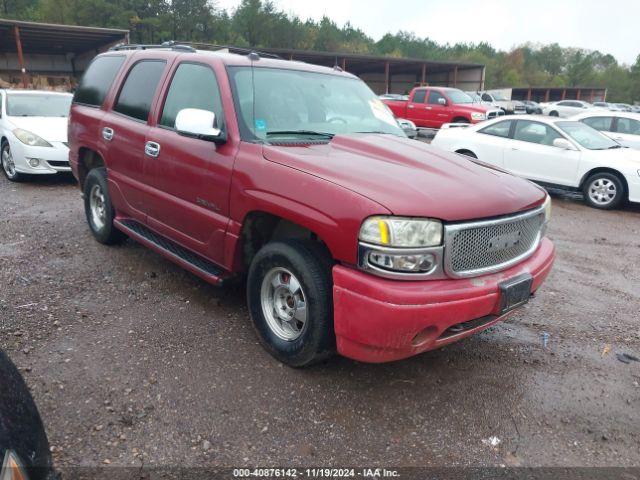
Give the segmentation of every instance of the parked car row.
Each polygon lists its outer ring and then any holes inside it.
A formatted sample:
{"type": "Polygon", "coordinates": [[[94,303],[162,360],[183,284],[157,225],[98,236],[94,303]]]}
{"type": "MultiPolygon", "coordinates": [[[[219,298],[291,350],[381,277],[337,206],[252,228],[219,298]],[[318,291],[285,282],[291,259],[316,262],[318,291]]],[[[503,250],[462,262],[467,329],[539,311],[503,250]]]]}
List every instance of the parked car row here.
{"type": "Polygon", "coordinates": [[[620,129],[640,134],[640,121],[625,117],[613,117],[611,111],[608,116],[596,113],[586,114],[572,119],[538,116],[517,116],[501,118],[465,128],[442,128],[431,142],[434,146],[474,158],[503,169],[516,175],[547,185],[583,192],[585,201],[592,207],[603,209],[617,208],[623,201],[640,202],[640,151],[624,147],[607,135],[615,137],[622,134],[614,131],[620,129]],[[602,133],[591,126],[601,127],[608,135],[602,133]]]}

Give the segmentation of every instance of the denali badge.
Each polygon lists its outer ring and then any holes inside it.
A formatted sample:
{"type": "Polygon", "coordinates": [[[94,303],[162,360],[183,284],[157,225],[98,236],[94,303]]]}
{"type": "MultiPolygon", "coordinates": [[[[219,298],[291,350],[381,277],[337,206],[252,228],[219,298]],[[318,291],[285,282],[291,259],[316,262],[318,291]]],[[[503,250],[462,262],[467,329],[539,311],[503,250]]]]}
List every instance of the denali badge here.
{"type": "Polygon", "coordinates": [[[495,236],[489,239],[489,244],[488,251],[493,252],[508,249],[513,247],[517,245],[520,241],[521,233],[518,229],[518,231],[511,232],[495,236]]]}

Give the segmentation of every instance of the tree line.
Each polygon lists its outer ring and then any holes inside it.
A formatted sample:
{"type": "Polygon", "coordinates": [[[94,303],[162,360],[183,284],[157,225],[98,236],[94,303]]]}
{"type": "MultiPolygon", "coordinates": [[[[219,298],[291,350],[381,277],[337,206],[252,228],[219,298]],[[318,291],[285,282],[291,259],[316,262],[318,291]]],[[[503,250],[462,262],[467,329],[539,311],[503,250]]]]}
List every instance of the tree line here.
{"type": "Polygon", "coordinates": [[[515,47],[509,51],[497,50],[486,42],[470,43],[440,44],[409,32],[388,33],[377,41],[368,36],[364,31],[348,23],[341,27],[326,16],[318,21],[302,19],[281,11],[270,0],[243,0],[233,11],[217,8],[212,0],[0,0],[1,17],[55,23],[130,29],[130,41],[138,43],[158,43],[168,40],[187,41],[253,47],[273,47],[408,57],[433,60],[467,61],[486,64],[486,88],[525,86],[591,86],[608,88],[608,100],[631,103],[640,99],[640,54],[633,65],[621,64],[610,54],[573,47],[562,47],[556,43],[547,45],[528,43],[515,47]]]}

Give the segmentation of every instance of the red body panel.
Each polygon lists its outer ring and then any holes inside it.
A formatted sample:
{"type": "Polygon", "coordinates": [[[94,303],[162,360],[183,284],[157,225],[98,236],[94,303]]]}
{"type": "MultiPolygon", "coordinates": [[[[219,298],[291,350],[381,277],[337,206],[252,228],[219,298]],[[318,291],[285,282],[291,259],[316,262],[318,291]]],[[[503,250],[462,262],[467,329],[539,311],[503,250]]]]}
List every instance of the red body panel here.
{"type": "Polygon", "coordinates": [[[533,276],[532,292],[536,291],[549,273],[554,259],[554,246],[548,239],[543,239],[540,247],[534,255],[525,261],[503,272],[472,279],[410,282],[399,282],[375,277],[354,269],[341,266],[334,267],[334,323],[339,353],[350,358],[368,362],[383,362],[397,360],[439,347],[478,332],[503,319],[499,315],[499,299],[498,283],[526,272],[533,276]],[[438,339],[446,329],[453,325],[485,317],[495,315],[488,323],[455,336],[444,339],[438,339]],[[427,332],[417,341],[413,341],[420,332],[427,332]]]}
{"type": "Polygon", "coordinates": [[[418,127],[439,129],[444,123],[451,123],[458,120],[463,119],[471,123],[478,123],[478,121],[471,116],[472,112],[477,112],[486,114],[490,109],[486,106],[474,104],[457,104],[453,103],[447,94],[447,88],[429,87],[416,87],[411,92],[407,101],[397,100],[382,100],[391,110],[396,117],[411,120],[418,127]],[[447,105],[442,105],[435,103],[431,104],[427,103],[430,91],[435,91],[439,93],[447,99],[447,105]],[[416,101],[415,97],[417,91],[426,91],[425,101],[416,101]]]}
{"type": "MultiPolygon", "coordinates": [[[[439,332],[453,324],[495,311],[497,281],[527,269],[535,276],[534,290],[546,276],[553,258],[553,247],[546,239],[533,257],[505,272],[469,280],[443,280],[414,282],[386,280],[356,270],[359,230],[363,220],[372,215],[394,215],[437,218],[447,222],[494,217],[537,207],[544,201],[545,192],[531,183],[409,139],[377,134],[339,136],[327,144],[300,146],[279,146],[242,142],[226,69],[227,65],[250,65],[244,56],[146,50],[122,53],[128,56],[100,109],[76,104],[72,106],[69,134],[71,167],[76,177],[80,177],[79,160],[85,150],[92,150],[106,161],[110,196],[117,212],[116,226],[125,229],[121,221],[131,217],[183,247],[200,254],[221,267],[229,275],[243,270],[242,226],[248,215],[258,212],[269,213],[311,230],[328,247],[337,265],[334,269],[335,327],[341,354],[367,361],[381,361],[401,358],[443,344],[434,341],[412,346],[411,341],[417,332],[431,325],[439,332]],[[156,125],[174,72],[181,62],[195,62],[208,65],[216,73],[223,104],[227,142],[218,144],[209,141],[181,136],[173,130],[156,125]],[[144,58],[164,58],[167,62],[147,122],[140,122],[111,111],[116,95],[131,65],[144,58]],[[160,154],[153,159],[143,153],[147,140],[161,144],[160,154]],[[101,130],[106,126],[115,130],[114,141],[103,140],[101,130]]],[[[327,72],[323,67],[261,58],[260,65],[327,72]]],[[[211,283],[218,283],[219,277],[209,277],[175,256],[170,258],[211,283]]],[[[135,233],[128,232],[137,240],[166,255],[171,256],[135,233]]],[[[474,111],[485,111],[485,107],[473,106],[474,111]]],[[[350,75],[330,70],[331,75],[350,75]]]]}

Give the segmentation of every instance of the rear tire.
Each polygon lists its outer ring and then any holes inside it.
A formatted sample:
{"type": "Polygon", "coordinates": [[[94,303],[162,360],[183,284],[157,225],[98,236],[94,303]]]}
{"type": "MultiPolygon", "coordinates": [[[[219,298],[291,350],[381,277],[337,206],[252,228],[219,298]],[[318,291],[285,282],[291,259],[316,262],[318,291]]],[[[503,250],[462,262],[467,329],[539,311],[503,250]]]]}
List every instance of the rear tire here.
{"type": "Polygon", "coordinates": [[[470,122],[469,120],[465,118],[459,117],[460,118],[455,118],[452,123],[465,124],[469,124],[470,122]]]}
{"type": "Polygon", "coordinates": [[[618,208],[626,198],[626,190],[622,180],[616,175],[611,173],[604,172],[591,175],[585,182],[583,186],[583,193],[585,201],[588,205],[594,208],[608,210],[618,208]]]}
{"type": "Polygon", "coordinates": [[[15,170],[15,164],[11,153],[11,149],[8,141],[4,140],[1,145],[0,149],[0,160],[3,172],[7,179],[14,182],[20,182],[26,179],[25,175],[20,173],[15,170]]]}
{"type": "Polygon", "coordinates": [[[313,241],[285,240],[267,244],[254,257],[249,270],[247,285],[247,298],[250,315],[261,344],[276,359],[292,367],[305,367],[330,357],[335,352],[335,338],[333,322],[333,311],[331,259],[323,246],[313,241]]]}
{"type": "Polygon", "coordinates": [[[107,184],[107,175],[106,168],[102,167],[91,170],[86,177],[83,191],[84,193],[84,202],[86,218],[92,233],[98,242],[108,245],[119,243],[127,238],[125,234],[113,226],[113,221],[115,217],[115,211],[110,199],[107,184]]]}

